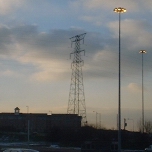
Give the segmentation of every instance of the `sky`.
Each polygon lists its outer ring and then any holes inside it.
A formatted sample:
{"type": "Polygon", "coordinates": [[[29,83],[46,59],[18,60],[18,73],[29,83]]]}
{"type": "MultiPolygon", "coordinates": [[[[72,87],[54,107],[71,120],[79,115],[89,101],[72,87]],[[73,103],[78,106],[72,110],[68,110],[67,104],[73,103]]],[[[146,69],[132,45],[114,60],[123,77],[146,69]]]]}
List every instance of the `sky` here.
{"type": "Polygon", "coordinates": [[[124,118],[127,120],[128,125],[126,129],[131,130],[138,130],[138,123],[142,116],[142,55],[138,53],[141,49],[147,51],[143,58],[144,84],[144,108],[145,120],[151,121],[152,101],[151,103],[152,95],[152,61],[152,22],[151,18],[152,12],[152,0],[90,0],[10,0],[0,0],[0,112],[14,112],[14,107],[19,107],[21,113],[26,113],[27,109],[31,113],[66,113],[67,111],[72,71],[71,67],[72,57],[70,60],[70,54],[74,49],[71,45],[70,38],[76,35],[86,33],[84,40],[80,48],[85,50],[85,56],[81,55],[84,61],[83,72],[83,78],[87,116],[88,123],[92,125],[96,125],[96,114],[97,112],[97,123],[101,122],[102,127],[113,129],[117,129],[118,97],[118,44],[119,40],[118,33],[118,14],[112,11],[117,7],[123,7],[127,9],[126,13],[121,14],[121,104],[122,126],[124,118]]]}

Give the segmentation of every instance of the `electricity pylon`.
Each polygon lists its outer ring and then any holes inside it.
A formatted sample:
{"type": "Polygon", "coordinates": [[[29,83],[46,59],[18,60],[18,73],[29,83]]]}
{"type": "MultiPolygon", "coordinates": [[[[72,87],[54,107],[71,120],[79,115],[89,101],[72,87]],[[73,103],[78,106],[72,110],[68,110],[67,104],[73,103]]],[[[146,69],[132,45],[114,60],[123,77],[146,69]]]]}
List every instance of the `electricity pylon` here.
{"type": "Polygon", "coordinates": [[[83,78],[82,71],[82,66],[84,65],[84,61],[81,58],[81,52],[84,52],[85,55],[85,51],[84,50],[80,50],[80,45],[81,39],[84,43],[84,38],[86,34],[86,33],[78,35],[77,35],[71,38],[70,37],[71,43],[75,43],[74,51],[70,54],[70,58],[73,53],[74,56],[73,61],[71,65],[72,71],[71,80],[70,89],[68,105],[67,113],[70,114],[79,114],[77,115],[82,116],[82,125],[86,125],[87,122],[86,111],[85,99],[84,92],[83,78]]]}

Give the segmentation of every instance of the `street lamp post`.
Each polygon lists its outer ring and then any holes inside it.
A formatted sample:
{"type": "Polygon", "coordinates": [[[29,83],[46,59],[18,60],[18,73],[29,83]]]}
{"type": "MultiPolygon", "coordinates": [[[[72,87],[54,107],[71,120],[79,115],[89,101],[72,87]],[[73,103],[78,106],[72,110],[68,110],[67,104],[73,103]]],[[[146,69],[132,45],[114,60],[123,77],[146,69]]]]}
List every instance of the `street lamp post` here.
{"type": "Polygon", "coordinates": [[[29,112],[29,106],[25,106],[27,107],[27,119],[28,117],[27,124],[27,139],[28,137],[27,141],[28,139],[27,143],[28,141],[28,147],[29,145],[29,139],[30,141],[29,136],[30,132],[29,127],[30,129],[30,125],[29,114],[28,116],[29,112]]]}
{"type": "Polygon", "coordinates": [[[146,50],[141,50],[138,52],[142,54],[142,131],[144,134],[144,90],[143,77],[143,54],[147,53],[146,50]]]}
{"type": "Polygon", "coordinates": [[[92,111],[96,113],[96,130],[97,128],[97,117],[98,113],[96,111],[92,111]]]}
{"type": "Polygon", "coordinates": [[[99,113],[99,129],[101,129],[101,113],[99,113]]]}
{"type": "Polygon", "coordinates": [[[134,119],[127,118],[129,119],[127,120],[132,120],[133,122],[133,133],[134,131],[134,119]]]}
{"type": "Polygon", "coordinates": [[[118,78],[119,76],[118,80],[119,78],[118,83],[118,152],[121,152],[121,38],[120,40],[121,36],[120,38],[121,30],[120,32],[121,22],[121,13],[127,12],[126,11],[126,9],[121,7],[117,7],[119,8],[115,8],[113,11],[119,14],[119,71],[118,78]]]}
{"type": "Polygon", "coordinates": [[[29,112],[29,106],[25,106],[27,107],[27,115],[29,112]]]}

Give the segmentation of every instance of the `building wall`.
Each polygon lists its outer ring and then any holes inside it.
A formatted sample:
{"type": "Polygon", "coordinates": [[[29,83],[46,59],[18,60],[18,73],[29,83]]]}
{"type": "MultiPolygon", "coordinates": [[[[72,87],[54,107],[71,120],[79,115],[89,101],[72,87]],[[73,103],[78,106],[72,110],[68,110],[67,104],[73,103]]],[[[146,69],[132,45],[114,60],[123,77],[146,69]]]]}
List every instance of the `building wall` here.
{"type": "Polygon", "coordinates": [[[18,131],[26,132],[28,129],[28,120],[30,125],[30,132],[45,132],[50,130],[51,128],[56,127],[63,129],[65,128],[68,129],[68,128],[75,129],[79,129],[81,126],[81,116],[79,116],[75,114],[54,114],[50,115],[39,113],[18,113],[19,114],[11,113],[0,113],[0,128],[9,127],[15,128],[18,131]]]}
{"type": "Polygon", "coordinates": [[[81,127],[81,116],[79,116],[76,114],[53,114],[51,117],[51,127],[59,127],[59,126],[63,128],[74,128],[76,129],[81,127]]]}

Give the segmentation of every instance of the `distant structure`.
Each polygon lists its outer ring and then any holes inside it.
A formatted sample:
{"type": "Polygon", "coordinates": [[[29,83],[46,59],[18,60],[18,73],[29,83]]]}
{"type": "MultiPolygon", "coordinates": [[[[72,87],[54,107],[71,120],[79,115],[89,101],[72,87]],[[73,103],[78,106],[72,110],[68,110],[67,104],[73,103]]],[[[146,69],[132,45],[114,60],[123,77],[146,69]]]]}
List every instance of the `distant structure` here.
{"type": "Polygon", "coordinates": [[[69,129],[78,130],[81,128],[81,120],[82,118],[76,114],[70,114],[72,115],[66,114],[53,114],[49,115],[46,113],[21,113],[19,108],[17,106],[14,110],[14,113],[8,113],[6,112],[0,113],[0,130],[3,131],[14,131],[23,132],[27,132],[29,127],[30,133],[36,132],[39,133],[44,133],[52,131],[56,128],[60,129],[61,130],[68,131],[69,129]],[[27,122],[29,121],[30,123],[27,122]]]}
{"type": "Polygon", "coordinates": [[[72,71],[71,80],[70,89],[68,105],[67,113],[70,114],[77,114],[82,117],[82,125],[86,125],[87,122],[86,111],[85,99],[84,92],[83,80],[82,69],[83,64],[84,66],[84,62],[81,58],[81,52],[84,52],[85,55],[85,51],[80,49],[80,45],[81,39],[84,43],[84,38],[86,34],[86,33],[78,35],[77,35],[71,38],[70,37],[71,43],[71,47],[73,42],[74,43],[75,43],[74,51],[70,54],[70,58],[72,53],[74,56],[73,61],[71,65],[72,71]]]}

